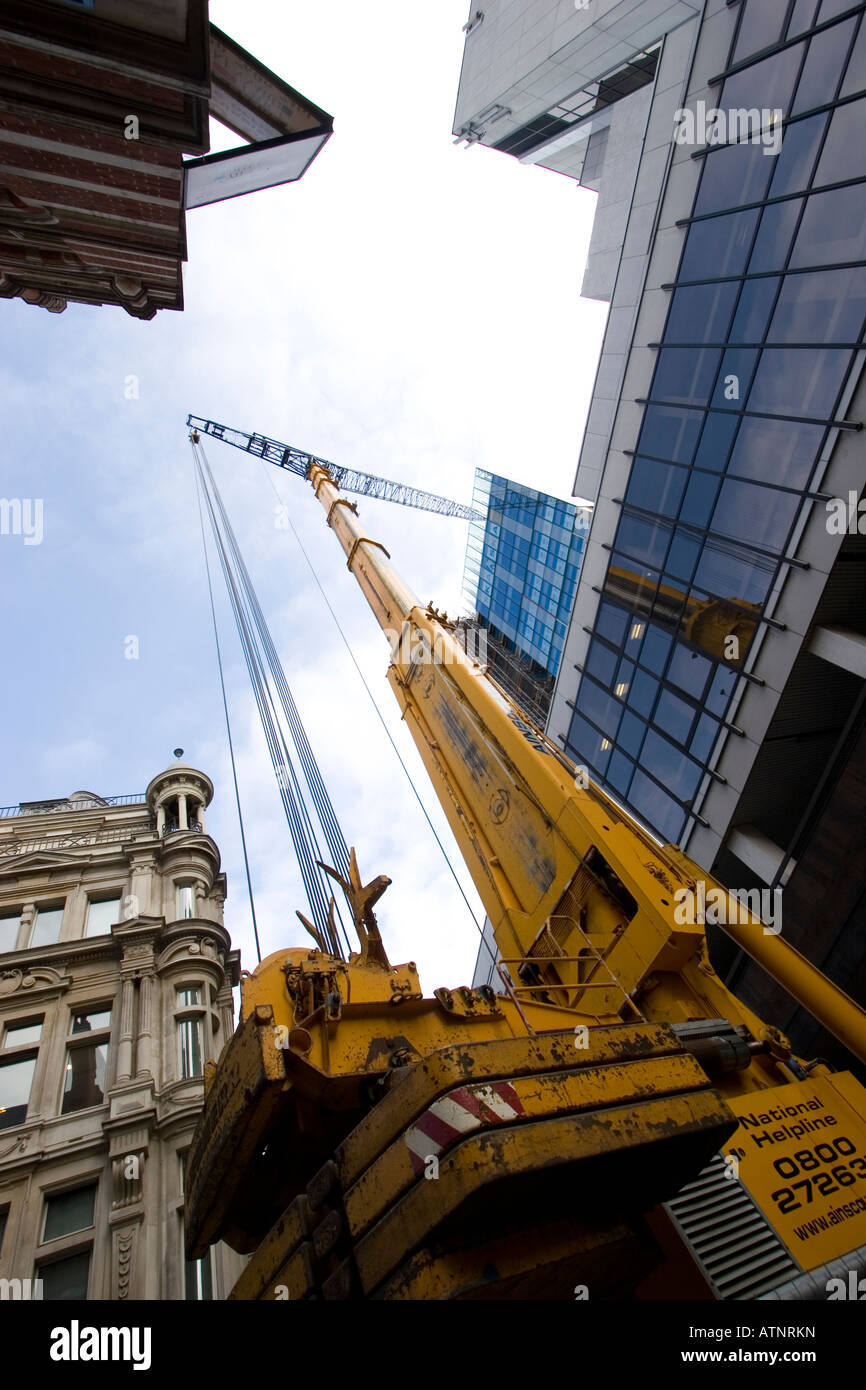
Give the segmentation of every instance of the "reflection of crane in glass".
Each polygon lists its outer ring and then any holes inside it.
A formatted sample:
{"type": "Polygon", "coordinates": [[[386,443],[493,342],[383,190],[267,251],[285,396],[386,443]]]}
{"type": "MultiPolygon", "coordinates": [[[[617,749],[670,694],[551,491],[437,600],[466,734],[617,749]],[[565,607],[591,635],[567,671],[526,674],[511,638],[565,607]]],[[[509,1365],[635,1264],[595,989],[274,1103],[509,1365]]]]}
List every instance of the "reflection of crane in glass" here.
{"type": "Polygon", "coordinates": [[[712,657],[734,667],[741,665],[760,617],[761,605],[711,596],[700,597],[676,586],[675,582],[657,584],[653,573],[611,565],[608,574],[604,595],[627,604],[636,612],[676,632],[681,639],[712,657]]]}
{"type": "MultiPolygon", "coordinates": [[[[102,1104],[104,1099],[106,1048],[104,1044],[71,1046],[68,1052],[62,1114],[102,1104]]],[[[73,1035],[93,1032],[88,1015],[74,1016],[72,1031],[73,1035]]]]}

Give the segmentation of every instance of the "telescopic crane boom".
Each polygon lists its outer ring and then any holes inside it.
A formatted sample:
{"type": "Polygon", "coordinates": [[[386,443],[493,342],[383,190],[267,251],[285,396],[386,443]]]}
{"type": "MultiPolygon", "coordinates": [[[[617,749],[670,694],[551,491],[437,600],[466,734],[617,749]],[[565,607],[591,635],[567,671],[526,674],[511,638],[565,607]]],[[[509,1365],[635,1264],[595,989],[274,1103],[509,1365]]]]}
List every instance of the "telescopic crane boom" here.
{"type": "Polygon", "coordinates": [[[211,1075],[188,1166],[187,1240],[192,1258],[219,1237],[252,1257],[232,1297],[419,1298],[572,1297],[575,1282],[592,1285],[594,1297],[631,1297],[674,1246],[691,1259],[696,1285],[719,1295],[711,1270],[721,1245],[725,1275],[738,1288],[780,1284],[866,1243],[866,1093],[852,1075],[794,1057],[788,1040],[735,999],[711,968],[701,919],[681,921],[675,905],[702,901],[698,882],[729,900],[728,933],[861,1059],[866,1058],[866,1013],[674,846],[661,846],[549,744],[457,642],[445,617],[418,602],[323,465],[311,460],[307,476],[373,613],[392,641],[388,679],[489,915],[501,953],[504,994],[462,987],[422,995],[414,962],[391,966],[372,913],[385,880],[364,884],[354,859],[347,888],[361,947],[346,962],[306,948],[277,951],[243,982],[241,1025],[211,1075]],[[665,1206],[701,1174],[700,1196],[719,1216],[692,1239],[665,1206]],[[744,1188],[760,1218],[760,1277],[728,1212],[744,1188]],[[720,1179],[719,1151],[735,1157],[741,1186],[720,1179]],[[821,1235],[804,1245],[804,1220],[821,1217],[821,1235]],[[862,1174],[864,1199],[839,1197],[862,1174]]]}
{"type": "MultiPolygon", "coordinates": [[[[484,520],[483,516],[467,505],[417,488],[321,460],[337,484],[345,491],[384,500],[454,518],[470,520],[484,520]]],[[[307,452],[256,433],[252,434],[189,414],[186,425],[199,434],[206,434],[271,463],[301,477],[306,477],[316,458],[307,452]]]]}
{"type": "MultiPolygon", "coordinates": [[[[401,483],[323,460],[304,451],[262,435],[238,430],[201,417],[188,415],[187,426],[199,434],[206,434],[256,457],[260,457],[298,476],[307,477],[313,463],[318,462],[328,470],[335,483],[344,491],[383,500],[453,518],[486,523],[487,516],[466,504],[401,483]]],[[[507,492],[499,505],[504,511],[527,506],[527,494],[515,490],[507,492]]]]}

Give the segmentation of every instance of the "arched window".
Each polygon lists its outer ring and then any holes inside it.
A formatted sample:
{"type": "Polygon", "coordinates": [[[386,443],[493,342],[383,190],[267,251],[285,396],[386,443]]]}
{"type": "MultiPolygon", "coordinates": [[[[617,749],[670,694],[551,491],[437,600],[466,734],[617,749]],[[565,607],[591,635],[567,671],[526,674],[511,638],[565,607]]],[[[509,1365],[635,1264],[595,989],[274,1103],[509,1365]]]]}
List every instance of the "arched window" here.
{"type": "Polygon", "coordinates": [[[191,882],[177,882],[176,887],[176,907],[178,919],[192,918],[196,916],[195,884],[191,882]]]}
{"type": "Polygon", "coordinates": [[[178,1043],[178,1074],[181,1079],[195,1078],[203,1075],[205,1055],[205,1043],[204,1024],[205,1018],[204,985],[197,983],[178,986],[176,994],[176,1023],[178,1043]]]}

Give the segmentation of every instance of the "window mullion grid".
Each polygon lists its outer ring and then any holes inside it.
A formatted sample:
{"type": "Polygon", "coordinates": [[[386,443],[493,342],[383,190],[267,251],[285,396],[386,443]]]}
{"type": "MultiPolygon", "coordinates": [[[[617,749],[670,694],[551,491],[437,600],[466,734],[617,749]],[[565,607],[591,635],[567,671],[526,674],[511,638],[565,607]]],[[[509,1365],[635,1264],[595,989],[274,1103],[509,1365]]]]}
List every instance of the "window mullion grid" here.
{"type": "MultiPolygon", "coordinates": [[[[581,718],[585,720],[602,739],[609,739],[614,750],[620,751],[635,764],[635,771],[639,770],[657,786],[689,816],[698,816],[692,804],[684,801],[665,785],[645,766],[639,761],[640,755],[635,756],[622,749],[610,735],[599,729],[598,725],[586,714],[581,709],[578,713],[581,718]]],[[[566,751],[573,749],[578,759],[582,756],[576,747],[567,737],[566,744],[566,751]]],[[[607,786],[612,786],[607,777],[601,776],[602,783],[607,786]]],[[[620,796],[614,788],[614,797],[620,796]]],[[[704,772],[710,771],[700,764],[704,772]]],[[[634,807],[635,814],[640,815],[634,807]]],[[[628,806],[633,804],[627,801],[628,806]]],[[[701,822],[704,826],[707,822],[701,822]]]]}
{"type": "MultiPolygon", "coordinates": [[[[775,44],[748,56],[735,64],[730,61],[735,50],[742,18],[736,27],[729,58],[729,64],[723,72],[710,78],[707,85],[711,87],[718,85],[752,65],[802,43],[807,51],[812,38],[846,19],[863,13],[865,3],[859,3],[840,13],[797,35],[781,39],[775,44]]],[[[792,10],[786,15],[785,30],[790,21],[792,10]]],[[[798,84],[802,71],[802,66],[797,78],[798,84]]],[[[768,0],[760,0],[761,4],[768,0]]]]}

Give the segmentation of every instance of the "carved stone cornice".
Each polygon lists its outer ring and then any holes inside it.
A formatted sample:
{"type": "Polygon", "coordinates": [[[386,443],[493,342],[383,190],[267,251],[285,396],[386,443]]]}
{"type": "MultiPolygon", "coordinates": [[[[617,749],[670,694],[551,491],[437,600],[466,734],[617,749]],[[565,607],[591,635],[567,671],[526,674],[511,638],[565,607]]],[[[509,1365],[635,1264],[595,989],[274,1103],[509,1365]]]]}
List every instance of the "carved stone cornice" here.
{"type": "Polygon", "coordinates": [[[221,976],[224,972],[226,957],[230,947],[230,939],[225,929],[219,924],[203,919],[186,918],[176,923],[167,925],[161,939],[161,949],[156,962],[156,969],[158,973],[173,965],[187,964],[193,961],[214,966],[221,976]]]}
{"type": "Polygon", "coordinates": [[[13,995],[24,997],[41,997],[47,994],[57,994],[67,989],[72,982],[71,977],[63,975],[52,967],[34,964],[29,966],[0,969],[0,998],[7,998],[13,995]]]}

